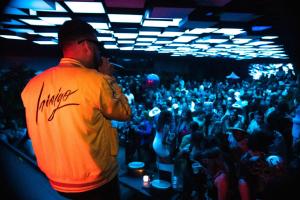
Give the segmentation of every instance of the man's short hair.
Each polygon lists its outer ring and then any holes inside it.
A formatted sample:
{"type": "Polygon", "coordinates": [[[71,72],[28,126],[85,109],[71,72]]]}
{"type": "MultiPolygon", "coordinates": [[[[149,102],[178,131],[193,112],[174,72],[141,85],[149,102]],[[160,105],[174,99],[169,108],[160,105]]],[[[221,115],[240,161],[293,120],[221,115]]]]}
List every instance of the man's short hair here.
{"type": "Polygon", "coordinates": [[[63,49],[71,42],[73,42],[96,34],[96,30],[89,24],[79,19],[71,19],[73,20],[66,21],[60,28],[58,34],[58,42],[61,49],[63,49]]]}

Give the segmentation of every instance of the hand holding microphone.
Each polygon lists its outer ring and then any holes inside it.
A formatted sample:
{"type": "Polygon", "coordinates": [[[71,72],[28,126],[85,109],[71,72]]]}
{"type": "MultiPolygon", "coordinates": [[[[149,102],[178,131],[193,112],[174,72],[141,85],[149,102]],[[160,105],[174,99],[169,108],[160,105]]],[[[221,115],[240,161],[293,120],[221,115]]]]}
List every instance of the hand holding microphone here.
{"type": "Polygon", "coordinates": [[[112,76],[115,70],[111,63],[109,62],[109,58],[103,57],[101,57],[101,62],[99,63],[98,70],[99,72],[107,75],[112,76]]]}

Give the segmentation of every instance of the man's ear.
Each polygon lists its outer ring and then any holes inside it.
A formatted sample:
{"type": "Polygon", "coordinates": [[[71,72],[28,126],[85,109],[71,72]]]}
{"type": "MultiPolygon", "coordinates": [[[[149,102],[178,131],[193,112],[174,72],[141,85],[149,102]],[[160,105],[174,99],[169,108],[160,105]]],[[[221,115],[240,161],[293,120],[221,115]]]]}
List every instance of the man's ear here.
{"type": "Polygon", "coordinates": [[[83,41],[82,43],[82,47],[84,50],[84,52],[88,53],[92,53],[93,51],[91,46],[90,45],[87,41],[83,41]]]}

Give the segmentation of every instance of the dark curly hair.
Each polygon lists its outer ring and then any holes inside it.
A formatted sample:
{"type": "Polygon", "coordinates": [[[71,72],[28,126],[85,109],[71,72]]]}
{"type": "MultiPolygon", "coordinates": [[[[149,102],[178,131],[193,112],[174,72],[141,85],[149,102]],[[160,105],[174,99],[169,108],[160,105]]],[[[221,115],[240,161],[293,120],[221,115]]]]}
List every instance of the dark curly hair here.
{"type": "Polygon", "coordinates": [[[169,111],[165,110],[161,112],[158,118],[157,125],[157,130],[162,130],[162,128],[163,128],[165,124],[170,124],[172,120],[172,113],[169,111]]]}

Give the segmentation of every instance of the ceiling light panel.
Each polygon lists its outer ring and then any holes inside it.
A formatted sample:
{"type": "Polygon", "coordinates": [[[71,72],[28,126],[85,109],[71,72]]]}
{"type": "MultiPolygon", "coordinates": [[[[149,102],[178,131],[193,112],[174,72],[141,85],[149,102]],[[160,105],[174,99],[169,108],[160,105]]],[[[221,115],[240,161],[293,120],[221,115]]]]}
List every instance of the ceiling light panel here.
{"type": "Polygon", "coordinates": [[[141,42],[137,42],[136,44],[135,42],[135,46],[148,46],[152,44],[152,43],[141,42]]]}
{"type": "Polygon", "coordinates": [[[253,39],[248,38],[250,39],[244,38],[236,38],[232,39],[233,43],[236,44],[244,44],[249,42],[253,39]]]}
{"type": "Polygon", "coordinates": [[[25,12],[24,12],[17,8],[12,8],[14,7],[7,6],[4,11],[5,14],[17,15],[21,15],[25,16],[29,15],[25,12]]]}
{"type": "Polygon", "coordinates": [[[37,14],[37,12],[35,10],[29,9],[29,15],[32,16],[36,16],[37,14]]]}
{"type": "Polygon", "coordinates": [[[101,23],[87,22],[95,29],[109,29],[109,27],[108,23],[101,23]]]}
{"type": "Polygon", "coordinates": [[[275,43],[272,41],[255,41],[250,43],[246,44],[248,45],[253,46],[265,45],[275,43]]]}
{"type": "Polygon", "coordinates": [[[97,32],[104,34],[113,34],[114,32],[110,30],[97,29],[96,28],[97,32]]]}
{"type": "Polygon", "coordinates": [[[228,39],[199,39],[195,42],[200,43],[218,43],[216,44],[220,43],[223,43],[228,41],[228,39]]]}
{"type": "Polygon", "coordinates": [[[142,25],[146,27],[164,27],[175,26],[179,26],[179,21],[180,23],[181,19],[163,20],[159,20],[148,19],[144,20],[144,21],[142,25]]]}
{"type": "Polygon", "coordinates": [[[262,39],[268,40],[277,39],[279,37],[277,36],[263,36],[262,39]]]}
{"type": "Polygon", "coordinates": [[[137,41],[144,42],[153,42],[158,38],[137,38],[137,41]]]}
{"type": "Polygon", "coordinates": [[[116,39],[112,37],[97,37],[97,40],[100,41],[115,41],[116,39]]]}
{"type": "Polygon", "coordinates": [[[58,37],[58,33],[49,33],[51,32],[46,33],[48,32],[40,33],[37,32],[36,34],[46,37],[53,37],[57,38],[58,37]]]}
{"type": "Polygon", "coordinates": [[[11,35],[0,35],[0,37],[8,39],[21,40],[25,40],[27,39],[22,37],[11,35]]]}
{"type": "Polygon", "coordinates": [[[69,17],[39,17],[40,19],[48,23],[48,24],[57,25],[61,25],[66,21],[71,20],[71,18],[69,17]]]}
{"type": "Polygon", "coordinates": [[[105,13],[105,11],[102,2],[82,2],[64,1],[64,3],[73,11],[71,12],[78,13],[96,13],[100,14],[101,13],[105,13]]]}
{"type": "Polygon", "coordinates": [[[35,43],[42,45],[55,45],[58,43],[54,41],[32,41],[35,43]]]}
{"type": "Polygon", "coordinates": [[[114,33],[114,36],[118,38],[127,39],[133,39],[137,37],[139,35],[136,33],[114,33]]]}
{"type": "Polygon", "coordinates": [[[156,43],[154,44],[168,44],[173,42],[174,41],[162,40],[158,40],[154,42],[156,43]]]}
{"type": "Polygon", "coordinates": [[[12,20],[1,22],[2,24],[11,25],[21,26],[25,24],[16,20],[12,19],[12,20]]]}
{"type": "Polygon", "coordinates": [[[57,2],[55,2],[55,9],[51,8],[52,9],[44,9],[32,8],[33,10],[47,12],[68,12],[57,2]]]}
{"type": "Polygon", "coordinates": [[[10,28],[7,30],[9,30],[19,33],[36,34],[35,33],[32,29],[26,29],[20,28],[22,29],[16,28],[10,28]]]}
{"type": "Polygon", "coordinates": [[[128,51],[133,50],[133,47],[120,47],[120,50],[124,50],[128,51]]]}
{"type": "Polygon", "coordinates": [[[243,29],[226,28],[221,28],[221,29],[215,31],[212,33],[220,33],[226,35],[238,35],[245,32],[243,29]]]}
{"type": "Polygon", "coordinates": [[[104,45],[104,48],[109,49],[118,49],[118,46],[116,45],[104,45]]]}
{"type": "Polygon", "coordinates": [[[156,31],[141,31],[140,30],[139,35],[146,36],[156,36],[160,34],[162,32],[156,31]]]}
{"type": "Polygon", "coordinates": [[[48,22],[38,19],[19,19],[22,21],[30,25],[37,26],[54,26],[54,24],[49,24],[48,22]]]}
{"type": "Polygon", "coordinates": [[[108,17],[110,22],[125,23],[140,23],[142,19],[143,15],[139,15],[123,14],[108,14],[108,17]]]}
{"type": "Polygon", "coordinates": [[[210,33],[214,31],[216,31],[219,29],[217,28],[197,28],[190,30],[186,30],[185,33],[188,34],[197,34],[210,33]]]}
{"type": "Polygon", "coordinates": [[[199,37],[197,36],[181,36],[177,38],[173,41],[176,42],[181,42],[186,43],[191,41],[199,37]]]}

